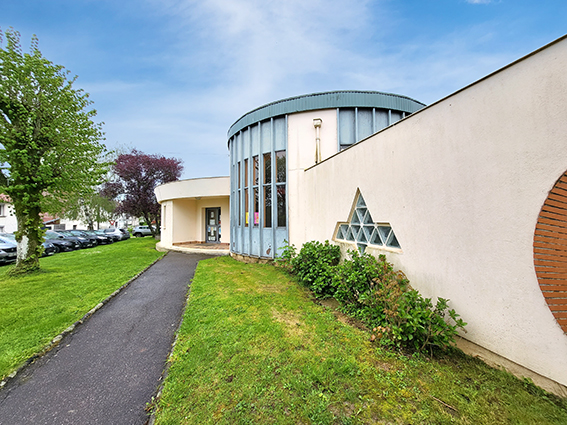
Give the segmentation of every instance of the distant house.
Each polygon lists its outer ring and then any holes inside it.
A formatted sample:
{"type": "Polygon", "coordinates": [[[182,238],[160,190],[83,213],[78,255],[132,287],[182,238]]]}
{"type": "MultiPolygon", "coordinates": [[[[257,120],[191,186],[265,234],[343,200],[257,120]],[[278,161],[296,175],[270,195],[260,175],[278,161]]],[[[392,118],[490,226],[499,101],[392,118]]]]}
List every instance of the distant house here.
{"type": "MultiPolygon", "coordinates": [[[[12,233],[17,231],[17,221],[12,203],[9,197],[0,193],[0,233],[12,233]]],[[[54,230],[87,229],[87,223],[77,220],[71,220],[45,213],[42,216],[43,225],[48,228],[54,230]]],[[[137,225],[140,220],[129,217],[122,216],[118,219],[110,222],[99,223],[99,228],[103,229],[111,227],[121,228],[125,228],[137,225]]]]}
{"type": "MultiPolygon", "coordinates": [[[[469,325],[460,346],[519,374],[528,376],[548,390],[567,396],[567,118],[567,37],[563,37],[427,107],[405,96],[373,92],[339,91],[301,96],[274,102],[251,111],[235,122],[228,132],[230,163],[229,206],[222,206],[222,235],[217,242],[230,243],[230,254],[242,260],[273,259],[286,240],[298,247],[309,240],[331,240],[346,252],[350,248],[376,255],[383,254],[408,276],[413,286],[427,297],[446,297],[469,325]]],[[[196,182],[165,196],[166,184],[155,189],[163,211],[162,242],[206,241],[209,207],[196,203],[219,194],[196,182]],[[185,233],[171,238],[181,226],[185,233]]]]}
{"type": "Polygon", "coordinates": [[[17,221],[13,209],[10,198],[4,194],[0,194],[0,233],[11,233],[17,230],[17,221]]]}

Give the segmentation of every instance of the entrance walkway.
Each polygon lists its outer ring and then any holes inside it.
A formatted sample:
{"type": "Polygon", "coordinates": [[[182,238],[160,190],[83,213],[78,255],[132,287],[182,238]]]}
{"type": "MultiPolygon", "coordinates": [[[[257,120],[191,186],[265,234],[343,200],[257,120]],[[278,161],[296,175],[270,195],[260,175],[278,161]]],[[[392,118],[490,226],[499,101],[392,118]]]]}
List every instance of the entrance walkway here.
{"type": "Polygon", "coordinates": [[[170,251],[188,253],[216,255],[230,255],[230,244],[226,243],[215,243],[193,242],[188,242],[176,243],[172,245],[166,245],[159,241],[156,245],[156,249],[163,252],[170,251]]]}
{"type": "Polygon", "coordinates": [[[38,424],[109,424],[145,424],[149,418],[145,409],[157,389],[185,303],[189,283],[194,274],[198,261],[210,257],[202,254],[185,254],[170,252],[135,280],[119,294],[74,331],[63,339],[59,346],[21,372],[0,391],[0,425],[38,424]]]}

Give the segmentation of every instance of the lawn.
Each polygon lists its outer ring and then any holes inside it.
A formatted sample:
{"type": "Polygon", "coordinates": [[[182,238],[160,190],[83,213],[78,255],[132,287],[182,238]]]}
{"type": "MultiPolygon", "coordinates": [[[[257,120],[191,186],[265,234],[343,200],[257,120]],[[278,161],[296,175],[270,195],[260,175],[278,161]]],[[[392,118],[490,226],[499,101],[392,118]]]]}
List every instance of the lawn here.
{"type": "Polygon", "coordinates": [[[333,310],[315,302],[309,293],[272,265],[244,264],[225,257],[200,262],[191,287],[191,294],[162,395],[156,406],[156,424],[446,424],[567,424],[567,403],[542,391],[530,383],[518,379],[459,352],[436,359],[386,350],[369,341],[369,334],[337,317],[333,310]]]}
{"type": "Polygon", "coordinates": [[[163,255],[155,250],[155,240],[151,238],[138,238],[119,242],[115,244],[59,254],[41,259],[41,271],[28,276],[18,277],[8,277],[7,272],[12,266],[0,267],[0,377],[4,378],[34,354],[40,352],[51,340],[126,282],[163,255]]]}

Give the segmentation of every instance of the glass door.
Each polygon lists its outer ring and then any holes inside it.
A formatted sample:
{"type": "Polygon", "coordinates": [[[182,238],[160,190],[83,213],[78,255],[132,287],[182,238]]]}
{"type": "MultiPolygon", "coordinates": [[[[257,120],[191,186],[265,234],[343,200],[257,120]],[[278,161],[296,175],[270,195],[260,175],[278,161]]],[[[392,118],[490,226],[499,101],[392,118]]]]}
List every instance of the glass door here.
{"type": "Polygon", "coordinates": [[[220,242],[220,208],[206,208],[206,243],[216,243],[220,242]]]}

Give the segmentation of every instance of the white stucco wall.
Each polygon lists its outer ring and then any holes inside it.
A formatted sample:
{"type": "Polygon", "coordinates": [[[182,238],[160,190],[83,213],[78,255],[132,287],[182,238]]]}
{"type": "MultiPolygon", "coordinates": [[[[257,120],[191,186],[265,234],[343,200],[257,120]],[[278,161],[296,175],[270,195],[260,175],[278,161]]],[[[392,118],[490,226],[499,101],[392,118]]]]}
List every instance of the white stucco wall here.
{"type": "Polygon", "coordinates": [[[207,178],[199,178],[176,181],[157,186],[154,191],[157,199],[160,204],[164,201],[173,199],[192,198],[203,197],[226,196],[230,195],[230,177],[211,177],[207,178]]]}
{"type": "Polygon", "coordinates": [[[189,242],[205,242],[206,238],[205,225],[205,214],[206,208],[221,207],[221,243],[230,243],[230,231],[229,220],[230,216],[229,205],[230,177],[215,177],[211,178],[192,179],[173,182],[158,186],[155,191],[157,199],[162,208],[161,246],[169,247],[176,243],[189,242]]]}
{"type": "Polygon", "coordinates": [[[313,124],[313,120],[318,118],[322,120],[320,131],[321,160],[325,160],[338,152],[337,131],[337,109],[328,109],[294,114],[288,116],[288,146],[287,150],[288,184],[288,215],[289,225],[288,230],[290,240],[305,240],[305,226],[303,221],[307,218],[300,215],[306,210],[308,200],[305,196],[303,189],[305,169],[315,164],[316,131],[313,124]]]}
{"type": "MultiPolygon", "coordinates": [[[[412,284],[425,296],[449,298],[451,304],[468,324],[466,338],[500,355],[567,386],[567,338],[553,317],[539,288],[533,261],[533,238],[538,215],[550,189],[567,168],[567,40],[563,39],[415,114],[305,172],[290,170],[290,242],[298,246],[307,241],[331,239],[337,222],[347,221],[356,191],[360,189],[375,222],[390,222],[402,247],[402,253],[386,253],[390,261],[407,274],[412,284]]],[[[289,144],[299,143],[302,137],[291,134],[289,144]]],[[[295,125],[292,115],[289,126],[295,125]]]]}

